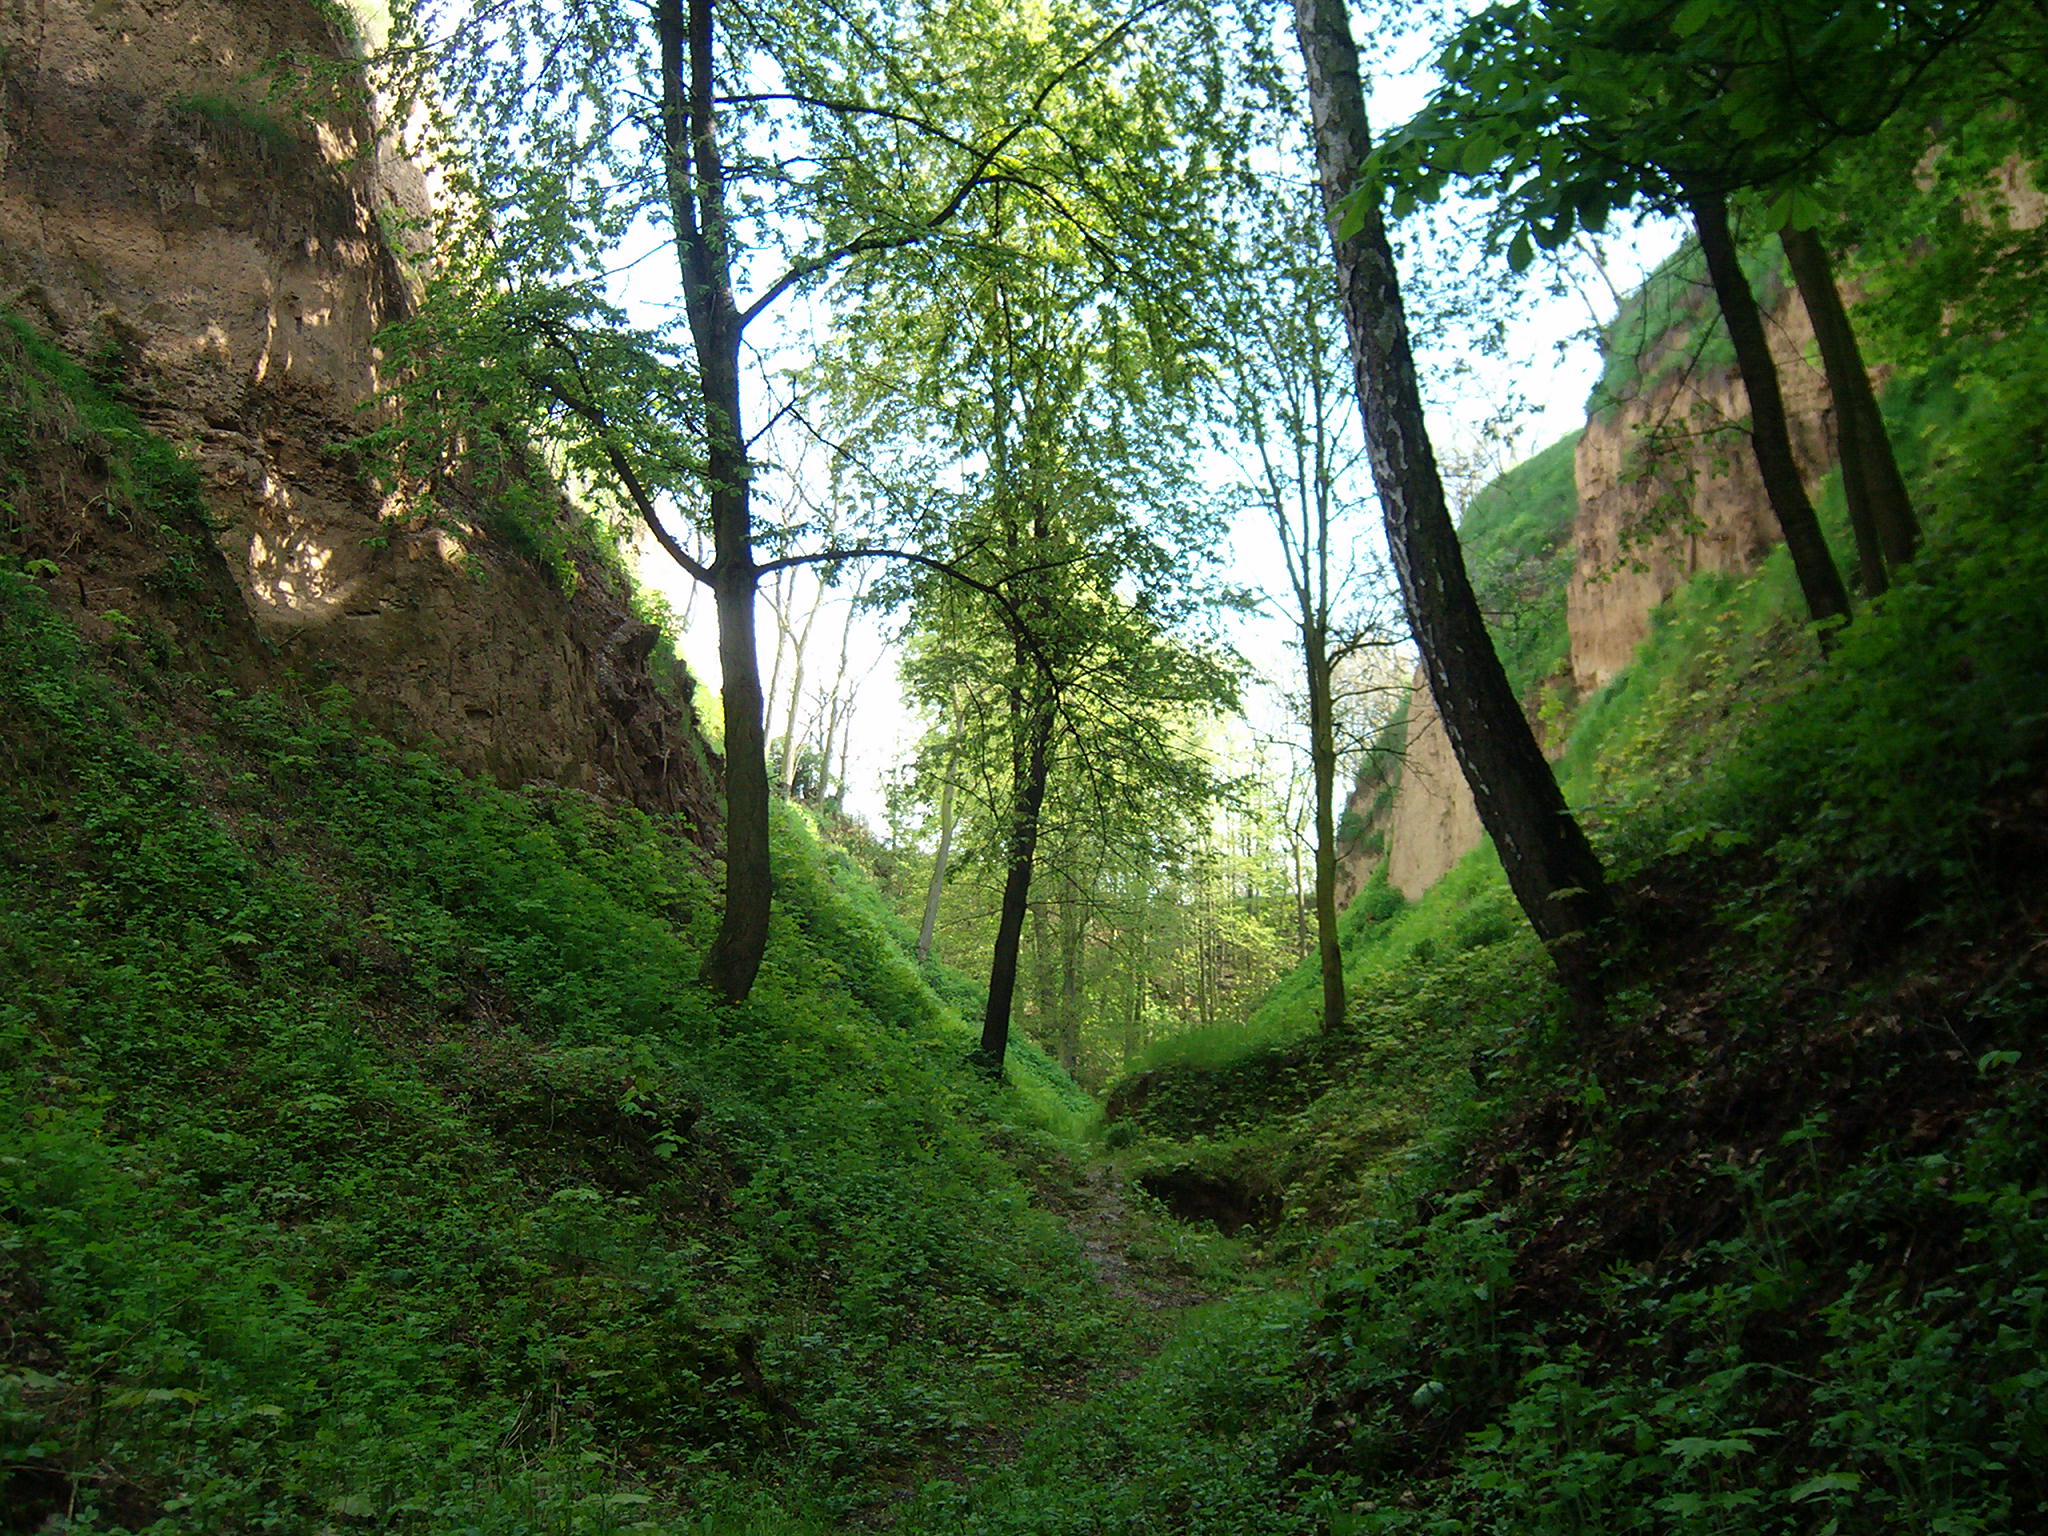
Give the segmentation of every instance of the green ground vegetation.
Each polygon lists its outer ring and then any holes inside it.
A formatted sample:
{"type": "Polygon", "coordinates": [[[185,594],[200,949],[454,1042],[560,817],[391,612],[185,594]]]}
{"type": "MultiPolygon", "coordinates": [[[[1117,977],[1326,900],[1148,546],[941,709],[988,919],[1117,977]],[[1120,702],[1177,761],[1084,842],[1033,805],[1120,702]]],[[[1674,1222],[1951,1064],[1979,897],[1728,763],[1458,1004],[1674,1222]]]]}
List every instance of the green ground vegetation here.
{"type": "MultiPolygon", "coordinates": [[[[1111,1140],[1142,1178],[1190,1168],[1270,1193],[1263,1243],[1302,1276],[1311,1305],[1271,1416],[1295,1428],[1257,1473],[1278,1531],[1757,1532],[2003,1531],[2035,1528],[2048,1515],[2044,1276],[2048,1172],[2038,1034],[2045,986],[2035,923],[2048,831],[2037,787],[2048,760],[2048,556],[2039,337],[2030,332],[1895,382],[1885,402],[1930,519],[1922,558],[1821,658],[1781,555],[1750,577],[1702,576],[1660,610],[1636,663],[1572,717],[1561,774],[1626,892],[1629,939],[1596,1037],[1565,1022],[1484,850],[1411,905],[1375,879],[1346,914],[1352,1030],[1317,1039],[1304,978],[1282,983],[1244,1031],[1186,1038],[1110,1091],[1111,1140]]],[[[1172,1473],[1133,1469],[1172,1508],[1172,1473]]]]}
{"type": "MultiPolygon", "coordinates": [[[[0,1528],[95,1530],[726,1531],[769,1508],[774,1529],[834,1525],[899,1470],[954,1453],[1094,1368],[1119,1317],[1051,1203],[1076,1178],[1073,1129],[1093,1104],[1027,1046],[1000,1087],[968,1067],[960,978],[919,973],[900,925],[868,883],[794,811],[779,821],[776,955],[752,1003],[721,1009],[691,981],[713,917],[702,852],[683,827],[565,791],[504,792],[369,734],[337,688],[238,688],[132,626],[100,622],[88,640],[52,601],[55,565],[18,545],[0,571],[0,1161],[0,1528]]],[[[80,373],[24,338],[9,360],[25,388],[1,418],[23,503],[51,490],[46,471],[90,453],[134,539],[183,550],[199,513],[196,476],[80,373]]]]}
{"type": "MultiPolygon", "coordinates": [[[[1000,1085],[967,1066],[973,984],[910,960],[910,934],[852,859],[793,811],[776,822],[778,905],[768,967],[748,1004],[719,1008],[692,981],[715,916],[703,852],[682,827],[573,792],[494,789],[367,731],[337,688],[252,688],[159,622],[209,603],[198,482],[92,376],[12,331],[0,423],[8,519],[0,598],[0,1529],[94,1532],[781,1533],[888,1527],[911,1536],[1649,1532],[1728,1536],[2030,1531],[2048,1522],[2048,1075],[2041,1057],[2048,747],[2048,347],[2026,329],[1896,383],[1889,401],[1928,515],[1924,552],[1822,658],[1781,567],[1694,582],[1661,612],[1635,664],[1572,719],[1562,771],[1624,893],[1603,1020],[1569,1020],[1485,849],[1413,904],[1374,879],[1345,915],[1348,1027],[1317,1036],[1309,977],[1286,978],[1244,1026],[1164,1043],[1095,1104],[1027,1046],[1000,1085]],[[121,534],[138,571],[193,554],[140,618],[59,609],[46,509],[68,484],[121,534]]],[[[1559,455],[1467,528],[1510,572],[1552,569],[1559,455]]],[[[1551,639],[1516,654],[1539,681],[1551,639]]]]}
{"type": "MultiPolygon", "coordinates": [[[[155,598],[205,598],[210,526],[196,468],[175,446],[147,429],[110,388],[126,367],[125,344],[117,328],[102,331],[93,355],[81,362],[58,350],[15,316],[0,310],[0,540],[17,565],[32,561],[39,576],[55,576],[57,565],[43,553],[58,532],[39,509],[53,502],[81,501],[101,536],[134,545],[145,554],[137,574],[138,590],[155,598]]],[[[123,613],[114,623],[134,627],[143,616],[123,613]]]]}
{"type": "Polygon", "coordinates": [[[1502,474],[1474,497],[1460,520],[1459,533],[1467,564],[1512,686],[1521,698],[1530,700],[1561,670],[1570,652],[1564,597],[1572,563],[1572,527],[1577,504],[1574,460],[1579,434],[1574,432],[1502,474]]]}
{"type": "Polygon", "coordinates": [[[1612,970],[1609,1016],[1592,1039],[1566,1022],[1483,854],[1412,905],[1372,883],[1347,917],[1355,1018],[1344,1037],[1313,1038],[1311,995],[1276,992],[1261,1034],[1189,1039],[1110,1092],[1112,1154],[1192,1208],[1264,1194],[1259,1241],[1300,1285],[1306,1311],[1224,1302],[1142,1379],[1033,1442],[1022,1457],[1088,1457],[1090,1482],[993,1483],[948,1507],[951,1530],[1053,1530],[1365,1532],[1996,1532],[2035,1528],[2047,1514],[2048,1150],[2038,1032],[2045,986],[2033,925],[2048,831],[2037,789],[2048,750],[2048,511],[2036,476],[2038,397],[2016,387],[2033,349],[2023,340],[1981,374],[1929,462],[1928,495],[1943,510],[1907,579],[1820,664],[1786,570],[1699,581],[1666,609],[1635,667],[1584,711],[1567,772],[1629,894],[1631,948],[1612,970]]]}
{"type": "Polygon", "coordinates": [[[794,818],[780,829],[780,960],[757,1003],[720,1011],[687,981],[710,906],[694,846],[653,822],[567,794],[506,795],[367,736],[338,697],[313,712],[266,696],[188,699],[179,742],[82,668],[78,646],[27,578],[0,577],[8,768],[5,970],[5,1287],[11,1298],[10,1357],[1,1380],[10,1497],[66,1511],[74,1529],[118,1528],[151,1507],[174,1529],[308,1528],[345,1516],[393,1529],[618,1529],[661,1508],[712,1511],[758,1484],[764,1457],[818,1500],[1022,1406],[1045,1370],[1074,1370],[1100,1324],[1077,1304],[1087,1282],[1071,1236],[1032,1202],[1012,1159],[1057,1170],[1074,1095],[1042,1068],[997,1095],[965,1066],[965,1031],[794,818]]]}

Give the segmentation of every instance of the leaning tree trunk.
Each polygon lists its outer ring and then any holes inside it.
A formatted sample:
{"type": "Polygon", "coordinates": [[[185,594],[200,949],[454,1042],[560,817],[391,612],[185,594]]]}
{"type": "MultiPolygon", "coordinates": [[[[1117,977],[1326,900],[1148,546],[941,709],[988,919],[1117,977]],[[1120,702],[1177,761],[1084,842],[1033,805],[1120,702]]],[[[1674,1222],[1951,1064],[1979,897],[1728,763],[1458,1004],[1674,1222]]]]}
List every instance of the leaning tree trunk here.
{"type": "Polygon", "coordinates": [[[1824,246],[1811,231],[1788,228],[1781,233],[1781,245],[1814,330],[1835,412],[1844,490],[1867,591],[1874,596],[1888,588],[1890,572],[1911,558],[1918,544],[1918,521],[1891,445],[1872,383],[1824,246]]]}
{"type": "Polygon", "coordinates": [[[1752,451],[1768,501],[1778,521],[1812,621],[1825,624],[1848,620],[1849,598],[1797,469],[1778,379],[1758,305],[1742,268],[1728,219],[1725,197],[1703,194],[1692,199],[1689,208],[1750,404],[1752,451]]]}
{"type": "Polygon", "coordinates": [[[1426,429],[1392,252],[1377,205],[1367,205],[1357,234],[1341,234],[1340,211],[1371,148],[1357,54],[1343,0],[1295,0],[1296,31],[1306,62],[1320,184],[1331,233],[1371,463],[1403,600],[1446,731],[1518,901],[1581,1006],[1597,1002],[1596,957],[1585,935],[1608,911],[1607,891],[1599,861],[1567,807],[1498,659],[1469,581],[1426,429]]]}

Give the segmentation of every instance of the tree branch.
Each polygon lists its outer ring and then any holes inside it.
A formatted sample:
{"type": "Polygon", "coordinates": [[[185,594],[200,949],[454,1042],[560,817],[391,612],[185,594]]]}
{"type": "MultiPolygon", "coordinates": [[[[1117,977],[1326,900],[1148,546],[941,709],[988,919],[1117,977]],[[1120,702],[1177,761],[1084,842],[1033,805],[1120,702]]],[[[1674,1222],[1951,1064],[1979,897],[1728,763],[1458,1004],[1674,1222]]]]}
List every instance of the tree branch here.
{"type": "Polygon", "coordinates": [[[927,238],[952,221],[976,189],[987,183],[989,170],[1013,142],[1032,126],[1048,98],[1086,65],[1123,38],[1142,17],[1166,1],[1147,0],[1046,81],[1023,114],[986,149],[976,152],[975,162],[943,205],[913,227],[893,233],[871,232],[796,263],[758,296],[738,317],[741,331],[790,289],[856,256],[909,246],[927,238]]]}
{"type": "MultiPolygon", "coordinates": [[[[889,546],[857,546],[783,557],[756,566],[757,577],[789,568],[859,559],[895,559],[929,569],[992,600],[1001,610],[1013,637],[1031,652],[1043,676],[1057,687],[1058,671],[1029,622],[1009,594],[999,584],[986,582],[937,557],[889,546]]],[[[1036,569],[1055,568],[1050,565],[1036,569]]]]}
{"type": "Polygon", "coordinates": [[[716,97],[720,105],[752,105],[774,103],[789,103],[852,116],[868,116],[910,127],[922,134],[971,155],[979,152],[974,144],[926,119],[904,112],[851,100],[816,96],[795,92],[769,92],[716,97]]]}
{"type": "Polygon", "coordinates": [[[708,585],[713,581],[710,569],[688,553],[660,522],[654,500],[633,465],[615,439],[607,417],[600,405],[565,388],[553,374],[532,375],[534,384],[591,427],[605,457],[626,494],[661,547],[691,578],[708,585]]]}

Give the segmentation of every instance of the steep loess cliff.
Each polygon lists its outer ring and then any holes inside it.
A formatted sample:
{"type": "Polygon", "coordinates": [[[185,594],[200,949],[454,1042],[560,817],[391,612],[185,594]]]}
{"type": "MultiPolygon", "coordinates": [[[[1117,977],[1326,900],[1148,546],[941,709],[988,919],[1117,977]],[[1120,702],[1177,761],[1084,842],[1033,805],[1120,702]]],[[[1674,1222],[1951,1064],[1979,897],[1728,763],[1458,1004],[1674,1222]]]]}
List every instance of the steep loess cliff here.
{"type": "Polygon", "coordinates": [[[1418,668],[1413,682],[1400,782],[1389,810],[1385,839],[1389,882],[1409,900],[1417,899],[1481,840],[1483,832],[1474,800],[1455,756],[1422,670],[1418,668]]]}
{"type": "MultiPolygon", "coordinates": [[[[343,66],[350,44],[310,0],[3,0],[0,29],[0,304],[92,365],[149,427],[188,451],[199,470],[225,580],[214,580],[204,622],[206,648],[242,672],[340,682],[380,727],[405,740],[437,740],[457,763],[507,783],[541,781],[629,798],[649,808],[684,811],[708,835],[716,817],[711,768],[687,700],[659,689],[647,663],[658,633],[633,615],[623,580],[585,551],[551,574],[484,532],[480,502],[467,518],[406,516],[343,447],[367,427],[364,407],[380,386],[377,333],[409,306],[408,267],[394,233],[427,207],[427,177],[383,151],[345,68],[315,97],[276,98],[271,67],[287,57],[343,66]]],[[[38,496],[0,536],[62,569],[51,590],[93,629],[97,613],[149,613],[176,633],[179,617],[147,588],[148,563],[93,506],[90,479],[43,473],[38,496]]]]}
{"type": "MultiPolygon", "coordinates": [[[[1477,587],[1532,720],[1548,690],[1574,700],[1601,688],[1625,667],[1649,631],[1651,611],[1701,571],[1749,572],[1779,540],[1744,432],[1747,402],[1708,291],[1681,256],[1631,302],[1607,333],[1608,367],[1575,445],[1559,444],[1496,482],[1475,501],[1462,531],[1477,587]],[[1517,630],[1543,596],[1552,549],[1564,555],[1563,629],[1556,645],[1517,630]],[[1502,497],[1528,505],[1534,526],[1493,537],[1516,509],[1485,504],[1502,497]],[[1554,541],[1536,503],[1561,493],[1570,502],[1554,541]],[[1562,452],[1571,455],[1569,483],[1558,487],[1532,468],[1562,452]],[[1502,545],[1526,549],[1522,572],[1496,571],[1502,545]]],[[[1384,856],[1391,884],[1414,900],[1479,843],[1484,830],[1418,671],[1396,789],[1387,797],[1378,767],[1364,774],[1351,799],[1352,821],[1368,834],[1345,852],[1340,888],[1354,895],[1384,856]]],[[[1768,263],[1759,263],[1758,280],[1799,462],[1812,491],[1834,462],[1832,409],[1805,310],[1768,263]]]]}
{"type": "MultiPolygon", "coordinates": [[[[1575,464],[1578,506],[1573,535],[1576,562],[1567,590],[1571,683],[1581,695],[1601,687],[1625,666],[1648,631],[1650,611],[1701,571],[1748,572],[1780,540],[1743,427],[1749,406],[1733,362],[1714,353],[1721,336],[1710,291],[1692,283],[1670,324],[1653,336],[1632,333],[1627,314],[1609,333],[1608,348],[1617,353],[1578,442],[1575,464]]],[[[1834,461],[1832,406],[1815,356],[1812,326],[1795,293],[1783,292],[1767,312],[1767,327],[1798,460],[1811,493],[1834,461]]]]}

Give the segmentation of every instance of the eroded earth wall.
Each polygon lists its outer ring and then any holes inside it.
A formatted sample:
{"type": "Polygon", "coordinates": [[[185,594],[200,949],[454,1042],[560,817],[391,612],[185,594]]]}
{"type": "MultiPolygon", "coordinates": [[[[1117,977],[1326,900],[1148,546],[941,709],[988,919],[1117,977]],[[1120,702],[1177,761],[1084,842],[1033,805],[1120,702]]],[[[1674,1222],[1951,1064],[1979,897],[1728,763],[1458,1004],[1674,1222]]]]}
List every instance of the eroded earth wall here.
{"type": "MultiPolygon", "coordinates": [[[[351,44],[311,0],[0,0],[0,303],[76,355],[118,368],[120,396],[156,431],[187,447],[201,468],[219,545],[263,650],[286,668],[339,681],[381,727],[406,740],[437,740],[459,763],[507,782],[544,781],[687,812],[709,833],[716,801],[686,696],[658,689],[646,663],[657,634],[632,614],[622,580],[591,559],[564,582],[484,534],[473,516],[402,517],[345,446],[370,424],[364,408],[382,383],[378,333],[411,303],[411,275],[391,231],[426,209],[426,176],[380,149],[363,107],[345,89],[305,110],[268,89],[274,64],[288,58],[346,62],[351,44]]],[[[57,591],[91,613],[129,601],[119,561],[96,555],[90,518],[81,511],[57,591]]]]}
{"type": "MultiPolygon", "coordinates": [[[[1665,333],[1634,366],[1644,383],[1590,416],[1574,458],[1579,510],[1574,525],[1575,566],[1567,591],[1571,681],[1581,696],[1600,688],[1625,666],[1648,633],[1650,612],[1700,571],[1749,572],[1780,539],[1743,426],[1748,414],[1747,395],[1731,363],[1694,363],[1700,320],[1665,333]]],[[[1767,332],[1781,382],[1795,454],[1811,494],[1834,460],[1832,405],[1814,351],[1812,326],[1796,296],[1788,293],[1767,313],[1767,332]]],[[[1702,297],[1699,311],[1711,315],[1711,301],[1702,297]]]]}
{"type": "MultiPolygon", "coordinates": [[[[1575,451],[1577,510],[1573,526],[1573,568],[1567,591],[1570,689],[1583,698],[1622,670],[1648,633],[1651,610],[1701,571],[1750,572],[1780,539],[1741,425],[1747,418],[1746,394],[1731,362],[1709,361],[1697,330],[1713,304],[1702,292],[1686,321],[1650,341],[1631,362],[1636,382],[1592,412],[1575,451]]],[[[1397,788],[1367,831],[1382,834],[1346,859],[1340,888],[1354,894],[1384,851],[1390,882],[1412,901],[1478,845],[1484,830],[1420,674],[1411,700],[1408,739],[1397,788]]],[[[1811,492],[1834,461],[1832,407],[1817,361],[1810,323],[1795,295],[1787,291],[1767,312],[1767,326],[1784,393],[1797,457],[1811,492]]],[[[1362,813],[1375,797],[1371,785],[1354,796],[1353,811],[1362,813]]]]}

